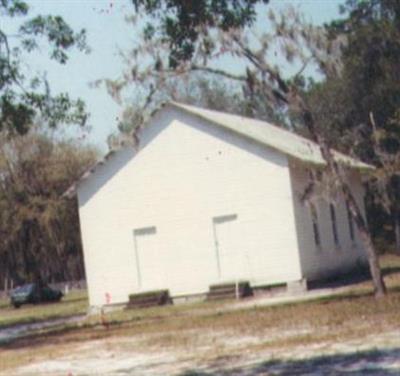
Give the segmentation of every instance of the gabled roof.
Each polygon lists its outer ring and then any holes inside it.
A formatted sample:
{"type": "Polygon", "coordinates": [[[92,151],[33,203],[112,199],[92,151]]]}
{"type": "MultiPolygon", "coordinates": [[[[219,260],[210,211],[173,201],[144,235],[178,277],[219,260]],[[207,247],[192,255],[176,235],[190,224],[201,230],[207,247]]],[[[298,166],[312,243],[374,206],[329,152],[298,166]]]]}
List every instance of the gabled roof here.
{"type": "MultiPolygon", "coordinates": [[[[213,123],[217,126],[225,128],[238,134],[281,152],[289,156],[307,163],[319,165],[325,165],[326,163],[322,156],[319,146],[312,141],[292,132],[264,121],[249,118],[238,115],[234,115],[216,111],[203,109],[198,107],[186,105],[171,101],[168,105],[213,123]]],[[[336,151],[333,151],[334,156],[337,161],[353,168],[360,169],[374,169],[374,167],[365,163],[336,151]]]]}
{"type": "MultiPolygon", "coordinates": [[[[174,102],[168,102],[162,106],[160,110],[154,111],[153,115],[167,107],[173,108],[204,120],[218,127],[224,128],[241,136],[273,149],[297,160],[321,166],[325,165],[326,163],[322,156],[319,146],[314,142],[287,130],[264,121],[254,119],[206,109],[174,102]]],[[[349,167],[364,171],[373,170],[374,167],[356,159],[345,155],[337,151],[333,151],[334,156],[337,161],[349,167]]],[[[80,182],[85,180],[90,177],[99,166],[107,162],[107,161],[115,151],[110,151],[104,158],[83,174],[81,178],[64,193],[64,196],[70,197],[74,194],[80,182]]]]}

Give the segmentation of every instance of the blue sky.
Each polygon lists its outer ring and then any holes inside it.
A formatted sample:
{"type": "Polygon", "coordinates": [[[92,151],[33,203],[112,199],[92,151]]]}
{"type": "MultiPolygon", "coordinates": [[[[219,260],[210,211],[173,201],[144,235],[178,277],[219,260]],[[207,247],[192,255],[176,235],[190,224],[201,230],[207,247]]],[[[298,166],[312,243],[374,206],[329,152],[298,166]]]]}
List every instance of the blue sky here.
{"type": "MultiPolygon", "coordinates": [[[[115,103],[107,93],[104,87],[94,88],[89,86],[90,82],[103,78],[117,78],[124,68],[118,50],[127,50],[133,45],[135,38],[134,30],[124,20],[124,16],[133,12],[133,7],[129,0],[28,0],[33,14],[59,14],[76,30],[86,28],[88,37],[88,43],[92,50],[90,54],[86,55],[82,53],[73,52],[68,63],[64,66],[49,62],[46,49],[40,53],[30,57],[29,66],[38,71],[47,71],[47,77],[54,92],[68,92],[73,97],[80,97],[84,100],[91,115],[89,122],[92,128],[87,140],[94,144],[104,151],[107,149],[106,140],[108,135],[115,131],[122,108],[115,103]]],[[[320,24],[338,17],[338,6],[343,0],[271,0],[270,7],[279,7],[289,4],[298,6],[313,23],[320,24]]]]}

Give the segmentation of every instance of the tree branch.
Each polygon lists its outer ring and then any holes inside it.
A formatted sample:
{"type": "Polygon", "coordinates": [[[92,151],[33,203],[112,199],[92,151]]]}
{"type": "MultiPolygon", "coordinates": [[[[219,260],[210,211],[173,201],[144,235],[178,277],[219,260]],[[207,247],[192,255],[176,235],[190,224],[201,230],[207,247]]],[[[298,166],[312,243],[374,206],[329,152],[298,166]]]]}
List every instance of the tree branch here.
{"type": "Polygon", "coordinates": [[[201,71],[225,77],[229,79],[235,80],[238,81],[245,82],[247,78],[243,75],[235,75],[220,69],[216,69],[205,66],[192,65],[190,69],[190,70],[195,71],[201,71]]]}
{"type": "Polygon", "coordinates": [[[304,61],[302,66],[298,72],[294,75],[294,80],[295,80],[301,75],[308,65],[312,60],[315,57],[311,56],[309,58],[304,61]]]}
{"type": "Polygon", "coordinates": [[[6,61],[10,74],[10,76],[16,85],[21,89],[24,94],[28,94],[26,90],[20,82],[15,74],[11,65],[11,52],[9,44],[7,35],[2,31],[0,29],[0,37],[3,41],[6,50],[7,58],[6,56],[6,61]]]}

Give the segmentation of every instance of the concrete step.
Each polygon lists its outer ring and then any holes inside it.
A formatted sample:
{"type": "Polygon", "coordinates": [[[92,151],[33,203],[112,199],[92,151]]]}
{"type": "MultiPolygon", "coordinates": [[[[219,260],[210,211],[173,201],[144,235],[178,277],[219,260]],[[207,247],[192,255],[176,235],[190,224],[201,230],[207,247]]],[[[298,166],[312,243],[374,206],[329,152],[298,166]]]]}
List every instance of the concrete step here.
{"type": "Polygon", "coordinates": [[[129,295],[129,301],[127,307],[128,309],[133,308],[140,308],[170,304],[173,304],[169,294],[169,290],[157,290],[155,291],[151,291],[129,295]]]}
{"type": "Polygon", "coordinates": [[[207,295],[207,300],[235,299],[237,297],[242,298],[253,295],[253,293],[249,282],[245,281],[240,281],[238,284],[234,283],[225,283],[212,285],[209,287],[209,291],[207,295]]]}

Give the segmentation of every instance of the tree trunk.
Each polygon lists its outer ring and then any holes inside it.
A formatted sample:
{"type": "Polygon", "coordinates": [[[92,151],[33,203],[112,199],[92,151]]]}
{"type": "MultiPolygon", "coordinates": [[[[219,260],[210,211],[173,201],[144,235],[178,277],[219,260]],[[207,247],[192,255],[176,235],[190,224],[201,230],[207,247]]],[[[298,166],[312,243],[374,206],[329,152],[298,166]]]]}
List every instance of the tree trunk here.
{"type": "Polygon", "coordinates": [[[376,298],[382,298],[386,293],[386,287],[381,272],[377,255],[366,221],[363,216],[363,214],[351,190],[349,185],[342,174],[329,146],[324,138],[318,132],[315,127],[313,116],[300,96],[296,92],[291,100],[295,99],[299,108],[301,109],[304,122],[313,139],[320,147],[321,154],[327,165],[328,173],[332,175],[340,184],[340,188],[345,198],[349,202],[349,207],[358,230],[368,258],[369,266],[374,287],[374,293],[376,298]]]}
{"type": "Polygon", "coordinates": [[[8,270],[7,268],[4,276],[4,293],[6,297],[8,294],[9,286],[8,282],[9,282],[8,274],[8,270]]]}
{"type": "Polygon", "coordinates": [[[379,265],[378,259],[366,221],[363,217],[362,212],[352,193],[349,185],[324,137],[320,135],[315,125],[315,121],[312,112],[300,93],[294,85],[289,84],[281,77],[279,73],[247,48],[240,41],[236,40],[238,44],[242,49],[245,56],[260,70],[268,76],[272,84],[267,86],[267,97],[272,95],[277,102],[282,102],[288,105],[288,107],[300,114],[313,140],[320,148],[321,155],[327,166],[326,170],[328,174],[338,182],[340,189],[348,201],[351,212],[356,224],[368,258],[372,278],[376,297],[381,297],[386,294],[386,289],[379,265]]]}
{"type": "Polygon", "coordinates": [[[348,184],[344,183],[343,192],[348,203],[350,211],[357,227],[362,242],[366,251],[370,270],[373,283],[374,287],[374,293],[377,298],[383,297],[386,293],[386,287],[382,275],[377,254],[365,219],[352,193],[348,184]]]}
{"type": "Polygon", "coordinates": [[[395,235],[395,249],[396,253],[400,255],[400,212],[395,212],[393,220],[394,231],[395,235]]]}

